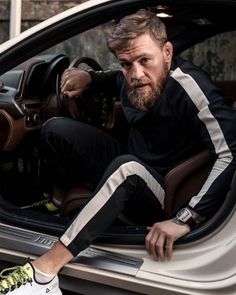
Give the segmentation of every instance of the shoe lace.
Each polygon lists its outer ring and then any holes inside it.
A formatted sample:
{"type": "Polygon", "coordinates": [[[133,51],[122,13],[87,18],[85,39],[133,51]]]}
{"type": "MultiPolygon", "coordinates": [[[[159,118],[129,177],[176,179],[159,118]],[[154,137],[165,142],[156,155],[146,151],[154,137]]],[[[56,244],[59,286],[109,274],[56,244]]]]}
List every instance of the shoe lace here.
{"type": "Polygon", "coordinates": [[[13,291],[14,289],[18,288],[22,285],[24,285],[29,282],[30,284],[32,281],[32,279],[24,269],[22,266],[15,266],[15,267],[4,269],[0,274],[0,280],[1,278],[0,285],[0,294],[5,294],[9,292],[9,291],[13,291]]]}
{"type": "Polygon", "coordinates": [[[51,199],[49,194],[44,192],[43,195],[43,199],[39,201],[37,201],[31,204],[30,208],[31,206],[31,208],[40,207],[47,204],[51,202],[51,199]]]}
{"type": "Polygon", "coordinates": [[[45,199],[32,203],[31,206],[33,208],[42,206],[50,202],[50,199],[49,198],[45,198],[45,199]]]}

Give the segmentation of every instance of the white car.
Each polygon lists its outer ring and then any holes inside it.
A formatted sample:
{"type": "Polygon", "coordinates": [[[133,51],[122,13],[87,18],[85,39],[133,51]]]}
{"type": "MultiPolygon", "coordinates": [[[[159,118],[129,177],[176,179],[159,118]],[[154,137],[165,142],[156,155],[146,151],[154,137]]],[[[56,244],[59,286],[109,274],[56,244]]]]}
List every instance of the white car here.
{"type": "MultiPolygon", "coordinates": [[[[204,68],[216,82],[232,106],[236,97],[236,24],[235,20],[236,0],[90,0],[53,17],[24,32],[0,46],[0,197],[0,259],[2,269],[7,265],[23,263],[28,257],[33,259],[50,248],[64,229],[66,224],[75,210],[81,206],[81,200],[88,192],[76,190],[69,192],[66,200],[56,200],[61,207],[60,214],[53,215],[26,208],[28,204],[40,199],[42,193],[51,190],[47,166],[41,150],[39,132],[42,125],[46,120],[54,116],[70,116],[76,119],[86,120],[108,130],[121,140],[125,140],[125,121],[118,102],[115,103],[115,124],[112,111],[113,107],[102,97],[91,97],[92,108],[88,112],[83,103],[78,106],[65,103],[60,93],[59,82],[62,72],[71,65],[78,66],[83,63],[95,69],[117,68],[116,58],[106,49],[106,39],[114,23],[122,17],[141,8],[150,8],[158,14],[166,24],[169,38],[174,45],[175,55],[179,54],[204,68]]],[[[232,180],[232,185],[223,204],[213,217],[187,235],[176,242],[172,260],[165,262],[154,261],[147,253],[144,246],[146,227],[142,225],[133,225],[122,217],[91,246],[63,268],[60,273],[61,288],[79,294],[149,294],[156,295],[191,294],[232,295],[236,293],[236,181],[232,180]]],[[[181,164],[166,175],[167,196],[166,213],[170,215],[186,201],[186,197],[197,191],[203,182],[211,166],[211,157],[206,151],[181,164]]]]}

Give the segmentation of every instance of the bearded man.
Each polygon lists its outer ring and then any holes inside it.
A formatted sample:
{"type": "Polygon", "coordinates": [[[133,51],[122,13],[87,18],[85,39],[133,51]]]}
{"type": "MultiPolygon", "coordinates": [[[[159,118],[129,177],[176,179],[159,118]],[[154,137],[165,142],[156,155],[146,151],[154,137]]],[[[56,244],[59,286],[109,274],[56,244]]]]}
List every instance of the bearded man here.
{"type": "Polygon", "coordinates": [[[210,216],[222,202],[222,198],[229,187],[235,168],[236,143],[233,128],[236,119],[235,112],[225,101],[206,73],[190,63],[179,58],[173,58],[172,44],[168,41],[165,26],[155,14],[145,10],[141,10],[134,14],[123,18],[115,27],[112,35],[108,42],[108,47],[116,55],[121,67],[120,71],[95,72],[76,69],[69,69],[64,72],[61,83],[61,91],[69,97],[80,95],[88,86],[111,97],[115,96],[119,98],[129,126],[129,133],[127,146],[122,145],[119,141],[96,127],[67,118],[55,118],[48,121],[42,128],[42,138],[46,153],[51,165],[57,192],[65,191],[82,181],[87,180],[95,189],[90,201],[78,214],[52,249],[34,261],[18,268],[17,272],[22,272],[29,277],[30,284],[22,285],[9,278],[4,282],[12,295],[41,294],[42,288],[47,288],[51,294],[61,295],[56,275],[62,267],[81,251],[90,245],[95,238],[111,225],[121,212],[137,223],[147,225],[147,234],[145,242],[148,253],[156,260],[171,259],[174,242],[200,224],[206,216],[210,216]],[[170,169],[192,155],[206,148],[215,155],[215,163],[207,180],[198,194],[192,197],[186,207],[170,220],[164,220],[164,203],[165,193],[163,185],[163,178],[170,169]]]}

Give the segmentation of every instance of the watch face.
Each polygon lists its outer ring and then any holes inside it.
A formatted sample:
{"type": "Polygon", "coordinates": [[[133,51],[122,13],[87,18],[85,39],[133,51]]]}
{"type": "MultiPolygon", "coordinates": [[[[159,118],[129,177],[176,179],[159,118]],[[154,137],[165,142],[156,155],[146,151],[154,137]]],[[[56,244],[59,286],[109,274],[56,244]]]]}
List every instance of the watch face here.
{"type": "Polygon", "coordinates": [[[177,213],[176,218],[182,222],[185,223],[192,217],[192,215],[191,211],[187,208],[183,208],[182,210],[177,213]]]}

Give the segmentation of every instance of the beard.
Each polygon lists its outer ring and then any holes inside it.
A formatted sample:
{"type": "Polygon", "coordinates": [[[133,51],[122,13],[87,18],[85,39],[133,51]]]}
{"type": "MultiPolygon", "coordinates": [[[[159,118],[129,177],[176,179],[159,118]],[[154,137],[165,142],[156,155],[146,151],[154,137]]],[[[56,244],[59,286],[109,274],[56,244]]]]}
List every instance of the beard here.
{"type": "MultiPolygon", "coordinates": [[[[156,102],[159,98],[161,94],[162,88],[161,86],[157,86],[154,88],[150,88],[150,90],[145,92],[144,91],[140,91],[135,88],[131,87],[129,87],[128,92],[128,98],[132,105],[138,109],[139,109],[145,112],[149,110],[156,102]]],[[[143,85],[143,80],[142,83],[143,85]]]]}
{"type": "Polygon", "coordinates": [[[165,65],[164,69],[159,78],[159,83],[154,86],[151,84],[149,79],[147,78],[136,80],[131,84],[133,85],[127,85],[128,91],[128,98],[131,104],[138,109],[142,110],[142,111],[146,112],[157,102],[161,95],[168,73],[168,69],[165,65]],[[141,86],[143,85],[149,85],[142,89],[141,86]]]}

